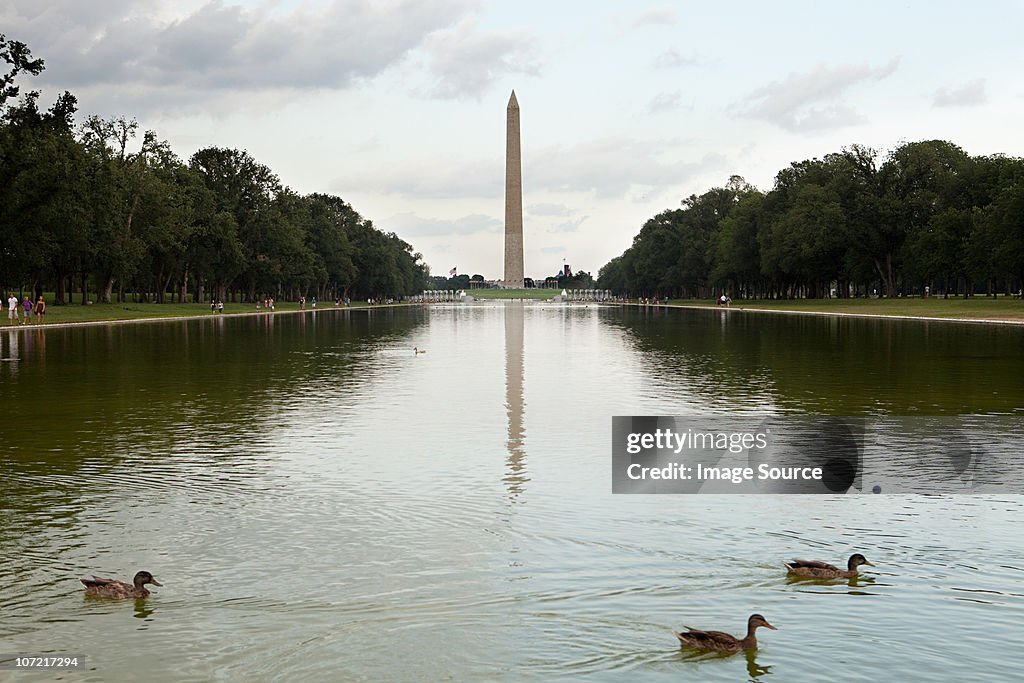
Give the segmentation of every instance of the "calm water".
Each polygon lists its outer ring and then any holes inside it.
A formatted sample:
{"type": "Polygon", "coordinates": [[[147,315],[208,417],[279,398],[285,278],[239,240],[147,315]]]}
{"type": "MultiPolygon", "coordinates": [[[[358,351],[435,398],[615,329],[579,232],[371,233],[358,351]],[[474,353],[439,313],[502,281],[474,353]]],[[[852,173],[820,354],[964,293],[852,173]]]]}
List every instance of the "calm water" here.
{"type": "MultiPolygon", "coordinates": [[[[0,332],[0,473],[0,652],[85,654],[89,669],[35,678],[102,681],[401,680],[583,680],[746,681],[1012,680],[1022,677],[1024,610],[1024,506],[1019,496],[613,496],[610,492],[611,415],[830,413],[844,415],[1024,414],[1024,329],[950,324],[512,304],[409,310],[381,310],[0,332]],[[698,656],[680,650],[672,632],[685,625],[741,633],[748,614],[761,611],[779,630],[762,632],[756,656],[698,656]],[[858,549],[878,566],[853,585],[789,583],[780,563],[794,556],[839,561],[858,549]],[[127,576],[149,569],[165,586],[147,600],[118,602],[84,598],[79,575],[127,576]]],[[[29,680],[33,675],[0,671],[0,680],[29,680]]]]}

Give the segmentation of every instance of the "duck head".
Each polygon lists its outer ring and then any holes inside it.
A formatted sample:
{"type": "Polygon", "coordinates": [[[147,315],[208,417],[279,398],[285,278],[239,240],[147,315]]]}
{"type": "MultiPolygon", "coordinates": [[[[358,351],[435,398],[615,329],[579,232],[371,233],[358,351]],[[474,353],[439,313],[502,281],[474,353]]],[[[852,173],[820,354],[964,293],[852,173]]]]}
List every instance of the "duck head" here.
{"type": "Polygon", "coordinates": [[[134,577],[133,582],[136,589],[142,589],[147,583],[155,586],[162,587],[162,586],[153,576],[149,571],[139,571],[134,577]]]}
{"type": "Polygon", "coordinates": [[[875,566],[860,553],[856,553],[849,558],[848,565],[848,571],[855,571],[860,565],[875,566]]]}

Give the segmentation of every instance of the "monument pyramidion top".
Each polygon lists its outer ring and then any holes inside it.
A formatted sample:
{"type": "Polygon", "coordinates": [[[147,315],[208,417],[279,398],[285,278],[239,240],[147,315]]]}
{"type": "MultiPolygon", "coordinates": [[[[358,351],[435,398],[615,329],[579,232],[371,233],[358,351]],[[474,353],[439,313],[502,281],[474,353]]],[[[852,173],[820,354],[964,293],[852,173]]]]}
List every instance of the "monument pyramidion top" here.
{"type": "Polygon", "coordinates": [[[509,109],[518,109],[519,107],[515,93],[513,88],[507,107],[509,109]]]}

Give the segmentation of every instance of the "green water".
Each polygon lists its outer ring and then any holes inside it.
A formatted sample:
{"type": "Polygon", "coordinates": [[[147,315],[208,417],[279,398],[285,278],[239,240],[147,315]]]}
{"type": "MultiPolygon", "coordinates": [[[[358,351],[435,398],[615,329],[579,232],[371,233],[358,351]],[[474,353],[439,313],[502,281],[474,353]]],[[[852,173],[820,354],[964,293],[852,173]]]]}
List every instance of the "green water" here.
{"type": "Polygon", "coordinates": [[[939,415],[1024,414],[1024,329],[971,325],[500,303],[425,309],[355,311],[0,332],[0,472],[0,654],[61,653],[85,655],[87,668],[58,674],[0,671],[0,680],[188,681],[319,680],[587,680],[744,681],[1015,680],[1024,660],[1024,550],[1020,496],[612,496],[610,470],[611,415],[736,414],[939,415]],[[684,625],[739,633],[751,612],[762,612],[779,630],[759,632],[761,647],[753,656],[707,656],[681,650],[672,633],[684,625]],[[839,562],[857,550],[878,565],[855,583],[789,583],[781,563],[795,556],[839,562]],[[84,598],[79,575],[128,577],[144,568],[165,585],[147,600],[118,602],[84,598]]]}

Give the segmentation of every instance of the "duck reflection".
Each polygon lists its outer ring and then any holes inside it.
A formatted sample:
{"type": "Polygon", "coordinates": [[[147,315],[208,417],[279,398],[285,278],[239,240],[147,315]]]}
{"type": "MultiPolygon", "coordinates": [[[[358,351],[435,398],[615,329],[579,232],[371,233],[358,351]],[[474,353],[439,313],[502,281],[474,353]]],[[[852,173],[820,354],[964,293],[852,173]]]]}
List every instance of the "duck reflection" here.
{"type": "Polygon", "coordinates": [[[523,357],[524,319],[523,303],[511,301],[504,306],[506,395],[505,400],[508,422],[507,452],[507,471],[504,479],[510,499],[515,500],[524,490],[524,486],[529,480],[526,470],[524,444],[523,411],[524,406],[523,391],[524,364],[523,357]]]}
{"type": "Polygon", "coordinates": [[[756,661],[757,651],[755,650],[749,650],[744,652],[746,660],[748,674],[751,680],[770,674],[770,666],[765,666],[761,665],[756,661]]]}
{"type": "Polygon", "coordinates": [[[853,589],[866,587],[874,585],[876,581],[875,577],[863,575],[847,578],[840,577],[834,578],[824,578],[806,577],[791,575],[787,575],[786,580],[787,585],[820,586],[840,586],[845,585],[853,589]]]}
{"type": "MultiPolygon", "coordinates": [[[[680,650],[680,658],[684,661],[690,662],[732,659],[740,653],[733,652],[718,652],[695,649],[683,646],[680,650]]],[[[747,672],[750,681],[771,673],[771,665],[761,665],[757,660],[758,650],[744,650],[742,654],[745,659],[747,672]]]]}
{"type": "Polygon", "coordinates": [[[134,600],[134,617],[140,619],[146,619],[155,612],[155,608],[152,603],[148,603],[145,598],[139,598],[134,600]]]}

